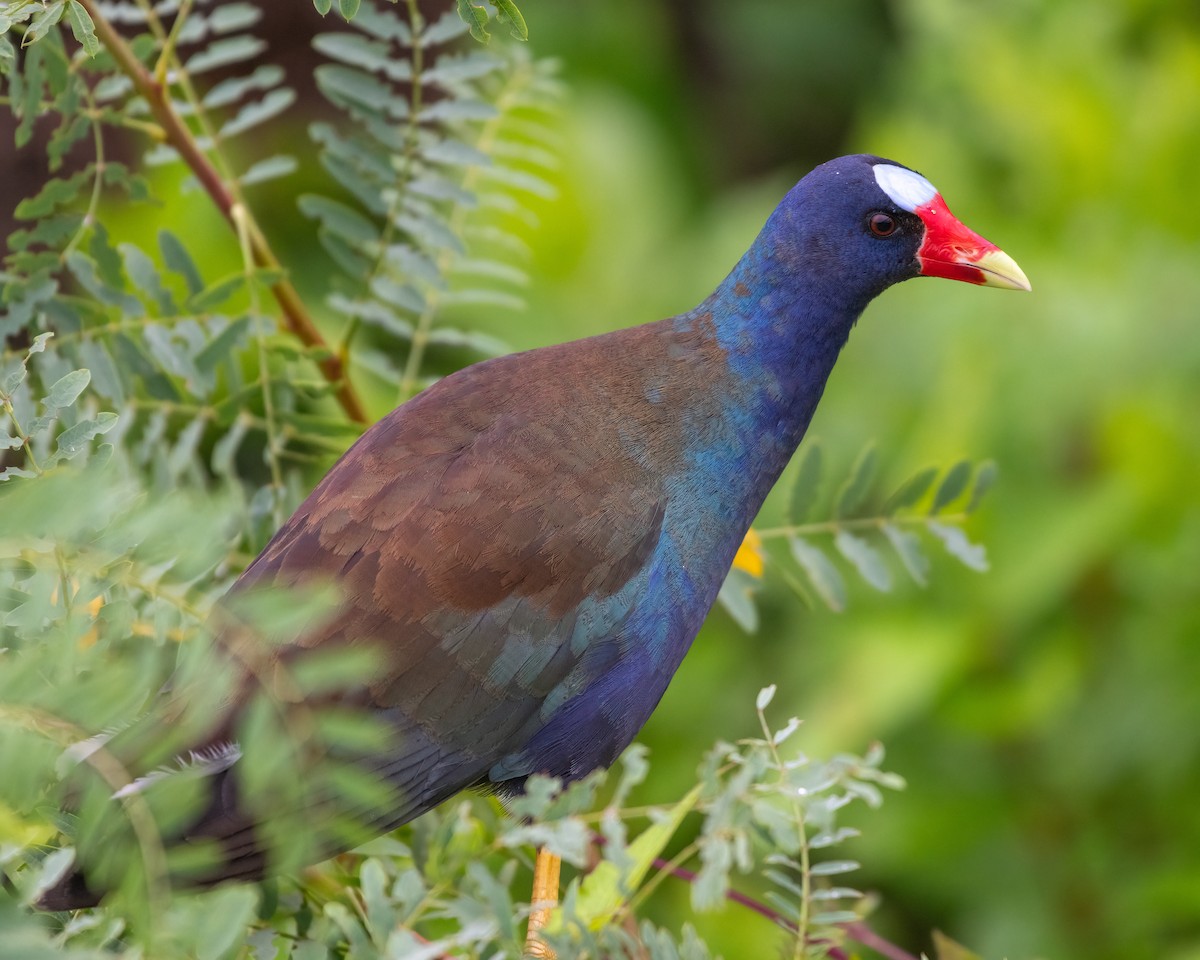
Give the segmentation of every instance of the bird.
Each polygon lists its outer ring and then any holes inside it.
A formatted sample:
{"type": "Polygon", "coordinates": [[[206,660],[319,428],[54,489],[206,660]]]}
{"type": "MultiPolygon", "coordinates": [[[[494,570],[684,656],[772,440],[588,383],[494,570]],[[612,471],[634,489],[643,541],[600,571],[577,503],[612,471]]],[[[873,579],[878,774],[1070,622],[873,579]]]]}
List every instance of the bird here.
{"type": "MultiPolygon", "coordinates": [[[[728,276],[697,306],[670,318],[482,361],[441,379],[373,425],[342,456],[233,585],[232,598],[262,588],[336,584],[339,600],[332,612],[261,655],[274,664],[306,651],[372,650],[374,672],[340,695],[388,730],[387,747],[358,761],[389,789],[387,803],[368,814],[369,833],[383,834],[469,787],[514,796],[535,773],[572,781],[612,764],[648,720],[696,636],[759,509],[801,442],[850,331],[871,300],[896,283],[922,276],[1029,291],[1029,280],[1011,257],[957,220],[929,179],[896,161],[859,153],[817,165],[788,192],[728,276]]],[[[264,834],[270,814],[246,803],[236,725],[250,694],[238,687],[223,702],[204,738],[178,764],[206,782],[203,810],[164,839],[171,846],[207,839],[218,854],[197,884],[259,879],[273,870],[264,834]]],[[[58,910],[94,905],[106,891],[83,862],[41,896],[42,908],[58,910]]],[[[170,773],[157,770],[128,783],[119,794],[151,793],[170,773]]],[[[557,859],[542,851],[537,874],[557,892],[557,859]]],[[[217,626],[217,641],[239,635],[235,626],[217,626]]],[[[549,955],[537,941],[534,915],[529,949],[549,955]]],[[[334,841],[318,851],[321,859],[343,850],[334,841]]]]}

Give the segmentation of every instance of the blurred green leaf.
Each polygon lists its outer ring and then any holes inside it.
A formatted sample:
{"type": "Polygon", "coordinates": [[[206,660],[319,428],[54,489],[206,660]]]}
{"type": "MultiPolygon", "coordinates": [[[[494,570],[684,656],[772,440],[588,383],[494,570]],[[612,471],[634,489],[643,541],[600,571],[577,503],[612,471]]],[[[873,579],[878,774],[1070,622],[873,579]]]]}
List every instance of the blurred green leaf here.
{"type": "Polygon", "coordinates": [[[976,468],[971,492],[966,510],[967,513],[973,513],[979,506],[982,500],[990,490],[998,476],[998,469],[994,461],[989,460],[982,463],[976,468]]]}
{"type": "Polygon", "coordinates": [[[54,409],[64,408],[73,405],[90,381],[91,377],[90,371],[83,369],[77,369],[63,376],[52,385],[42,401],[47,407],[54,409]]]}
{"type": "Polygon", "coordinates": [[[926,494],[939,472],[936,467],[929,467],[923,469],[904,482],[888,499],[885,503],[882,512],[885,516],[891,516],[900,510],[914,505],[926,494]]]}
{"type": "Polygon", "coordinates": [[[852,517],[861,506],[866,497],[875,478],[877,462],[877,452],[873,442],[860,453],[851,469],[850,473],[839,490],[836,503],[836,517],[841,518],[852,517]]]}
{"type": "Polygon", "coordinates": [[[852,564],[866,582],[876,589],[882,591],[889,591],[893,585],[891,573],[880,553],[865,539],[843,529],[836,534],[834,542],[842,556],[852,564]]]}
{"type": "Polygon", "coordinates": [[[823,476],[823,449],[819,440],[814,439],[802,444],[796,476],[789,501],[788,521],[794,525],[799,525],[811,517],[816,505],[823,476]]]}
{"type": "Polygon", "coordinates": [[[825,553],[799,537],[790,537],[789,542],[793,555],[806,574],[814,589],[830,609],[836,612],[844,611],[846,604],[846,589],[844,579],[825,553]]]}
{"type": "Polygon", "coordinates": [[[922,586],[927,586],[930,569],[930,562],[922,550],[919,539],[910,531],[890,523],[883,525],[883,532],[907,571],[916,583],[922,586]]]}
{"type": "Polygon", "coordinates": [[[84,7],[76,0],[69,0],[66,11],[74,37],[80,44],[86,54],[90,57],[96,56],[100,51],[101,47],[95,33],[93,22],[84,7]]]}
{"type": "MultiPolygon", "coordinates": [[[[611,921],[630,894],[637,890],[653,863],[679,828],[684,818],[695,806],[701,794],[702,787],[698,785],[671,808],[667,816],[647,827],[626,848],[627,861],[624,870],[610,860],[602,860],[582,881],[576,906],[576,914],[580,920],[595,930],[611,921]]],[[[547,926],[548,932],[553,933],[561,926],[561,913],[555,913],[547,926]]]]}
{"type": "Polygon", "coordinates": [[[960,527],[930,521],[926,526],[941,539],[947,551],[966,566],[978,572],[986,572],[989,568],[984,546],[971,543],[966,534],[960,527]]]}
{"type": "Polygon", "coordinates": [[[971,464],[965,460],[961,460],[953,465],[943,478],[935,494],[930,509],[930,514],[934,515],[939,513],[948,505],[957,499],[964,492],[971,477],[971,464]]]}

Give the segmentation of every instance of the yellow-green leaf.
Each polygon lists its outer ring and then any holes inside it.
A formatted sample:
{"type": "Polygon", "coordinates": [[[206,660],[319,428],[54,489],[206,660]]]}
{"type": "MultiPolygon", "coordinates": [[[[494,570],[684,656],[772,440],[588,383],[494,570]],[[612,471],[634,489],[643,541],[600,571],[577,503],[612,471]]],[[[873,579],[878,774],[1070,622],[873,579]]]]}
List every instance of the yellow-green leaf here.
{"type": "MultiPolygon", "coordinates": [[[[593,930],[598,930],[611,921],[625,901],[627,895],[636,890],[686,816],[694,807],[700,795],[701,786],[697,785],[674,806],[666,818],[649,826],[628,846],[626,852],[632,864],[624,874],[612,861],[603,861],[583,879],[577,901],[577,916],[593,930]]],[[[546,927],[551,934],[562,929],[561,912],[556,912],[546,927]]]]}

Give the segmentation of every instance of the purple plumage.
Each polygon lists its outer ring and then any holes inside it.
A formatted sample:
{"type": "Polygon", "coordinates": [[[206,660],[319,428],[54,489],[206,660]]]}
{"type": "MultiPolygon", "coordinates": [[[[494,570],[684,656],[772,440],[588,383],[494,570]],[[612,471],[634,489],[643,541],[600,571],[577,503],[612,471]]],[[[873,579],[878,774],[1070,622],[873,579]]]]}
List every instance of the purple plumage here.
{"type": "MultiPolygon", "coordinates": [[[[852,156],[819,166],[789,193],[730,276],[697,308],[676,318],[480,363],[446,378],[380,421],[351,447],[241,577],[234,590],[332,580],[344,599],[336,615],[276,654],[366,644],[379,655],[374,681],[342,696],[379,717],[392,733],[392,748],[362,761],[394,789],[394,802],[366,817],[380,833],[472,784],[516,791],[533,772],[575,778],[612,762],[650,716],[709,610],[747,528],[804,434],[838,354],[866,303],[893,283],[924,273],[1004,286],[1028,286],[1012,261],[956,222],[923,177],[876,157],[852,156]],[[947,260],[945,237],[963,240],[947,260]]],[[[223,862],[201,882],[258,877],[269,870],[256,817],[241,805],[237,761],[214,773],[209,807],[178,839],[217,841],[223,862]]],[[[95,901],[95,895],[74,875],[46,895],[44,905],[60,909],[95,901]]],[[[241,701],[213,724],[210,744],[235,737],[241,701]]]]}

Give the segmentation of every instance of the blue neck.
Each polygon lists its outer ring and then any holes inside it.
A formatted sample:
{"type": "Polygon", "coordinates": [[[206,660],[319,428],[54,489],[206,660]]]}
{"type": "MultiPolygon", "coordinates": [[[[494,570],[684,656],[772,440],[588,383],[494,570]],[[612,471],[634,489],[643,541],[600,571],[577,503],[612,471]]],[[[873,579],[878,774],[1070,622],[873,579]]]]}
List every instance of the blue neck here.
{"type": "Polygon", "coordinates": [[[757,240],[717,290],[690,315],[711,314],[729,368],[728,413],[736,432],[736,445],[742,447],[741,466],[755,477],[747,523],[786,465],[804,435],[823,392],[827,380],[855,322],[875,292],[857,293],[832,277],[818,283],[819,267],[805,253],[804,237],[784,229],[782,208],[770,219],[757,240]]]}
{"type": "Polygon", "coordinates": [[[680,332],[706,328],[724,351],[720,370],[694,369],[697,410],[680,425],[687,435],[684,458],[667,478],[671,493],[665,526],[679,553],[674,563],[687,569],[689,587],[702,615],[712,601],[746,531],[804,435],[838,355],[858,317],[871,296],[851,297],[845,285],[831,284],[818,267],[801,255],[804,245],[779,241],[778,210],[757,241],[707,301],[672,321],[680,332]],[[719,399],[717,416],[700,398],[719,399]]]}

